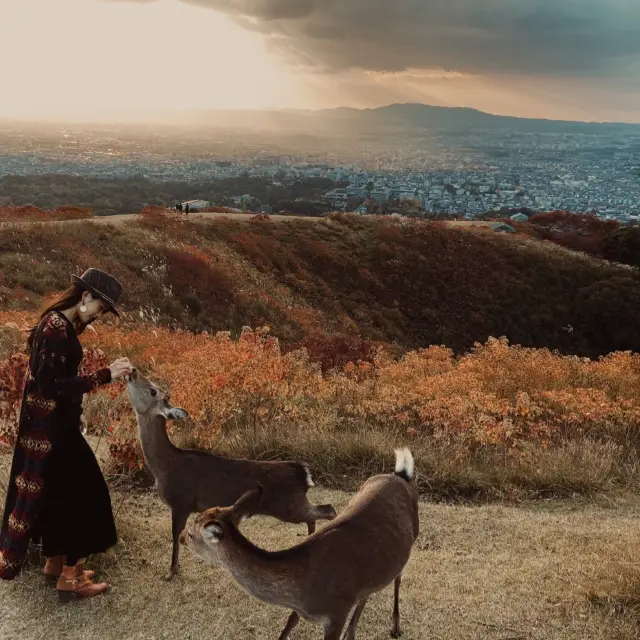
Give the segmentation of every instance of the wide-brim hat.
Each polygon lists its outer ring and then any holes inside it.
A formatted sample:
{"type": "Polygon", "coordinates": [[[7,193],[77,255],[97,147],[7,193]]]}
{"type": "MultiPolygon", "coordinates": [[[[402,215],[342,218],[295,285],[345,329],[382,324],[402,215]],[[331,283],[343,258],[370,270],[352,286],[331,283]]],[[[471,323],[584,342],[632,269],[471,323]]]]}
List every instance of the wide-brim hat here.
{"type": "Polygon", "coordinates": [[[108,310],[118,316],[120,315],[116,307],[122,291],[122,286],[118,280],[106,272],[93,268],[89,268],[80,276],[72,275],[71,278],[72,283],[90,292],[105,302],[108,306],[108,310]]]}

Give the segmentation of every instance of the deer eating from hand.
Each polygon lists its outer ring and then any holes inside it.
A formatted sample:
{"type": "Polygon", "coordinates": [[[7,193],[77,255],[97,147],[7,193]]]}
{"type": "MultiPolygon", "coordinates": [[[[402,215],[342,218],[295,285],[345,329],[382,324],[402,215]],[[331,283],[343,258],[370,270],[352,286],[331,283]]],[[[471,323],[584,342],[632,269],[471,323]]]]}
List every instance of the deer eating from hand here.
{"type": "Polygon", "coordinates": [[[179,534],[184,528],[190,514],[203,511],[213,507],[227,507],[232,505],[248,490],[259,484],[264,487],[264,495],[257,514],[271,516],[288,523],[306,523],[309,535],[315,531],[317,520],[336,518],[336,511],[330,504],[312,505],[307,498],[308,489],[314,485],[308,467],[301,462],[278,461],[255,461],[228,458],[195,450],[178,448],[171,443],[166,428],[167,419],[182,420],[189,415],[183,408],[171,406],[168,394],[134,369],[126,378],[128,395],[137,417],[141,445],[145,461],[154,477],[160,498],[171,509],[173,546],[171,565],[168,580],[177,573],[179,560],[179,534]]]}

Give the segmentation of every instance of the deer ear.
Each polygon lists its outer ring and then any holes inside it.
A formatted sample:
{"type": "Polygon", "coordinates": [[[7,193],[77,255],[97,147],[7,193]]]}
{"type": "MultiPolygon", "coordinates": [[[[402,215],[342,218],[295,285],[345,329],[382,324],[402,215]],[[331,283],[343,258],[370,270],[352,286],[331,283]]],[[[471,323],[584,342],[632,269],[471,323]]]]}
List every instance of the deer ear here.
{"type": "Polygon", "coordinates": [[[256,512],[259,507],[264,488],[261,484],[258,484],[257,488],[246,491],[236,502],[233,506],[233,510],[238,520],[240,520],[248,518],[256,512]]]}
{"type": "Polygon", "coordinates": [[[217,522],[213,522],[206,525],[203,529],[203,538],[207,541],[214,542],[218,542],[222,539],[224,535],[224,531],[221,525],[217,522]]]}
{"type": "Polygon", "coordinates": [[[166,419],[181,420],[187,418],[189,414],[185,409],[177,407],[171,407],[166,409],[162,412],[166,419]]]}

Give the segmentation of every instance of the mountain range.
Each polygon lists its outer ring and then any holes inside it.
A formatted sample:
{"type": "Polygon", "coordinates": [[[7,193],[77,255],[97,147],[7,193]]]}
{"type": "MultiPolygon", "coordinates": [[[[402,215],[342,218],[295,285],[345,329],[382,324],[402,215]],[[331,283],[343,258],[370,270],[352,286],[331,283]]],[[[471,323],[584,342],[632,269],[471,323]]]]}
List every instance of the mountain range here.
{"type": "Polygon", "coordinates": [[[467,130],[514,131],[537,133],[620,133],[627,132],[640,133],[640,124],[588,122],[525,118],[496,115],[465,107],[445,107],[414,103],[396,103],[376,108],[360,109],[343,107],[319,110],[185,110],[172,114],[183,123],[239,129],[265,131],[282,130],[289,133],[356,132],[386,132],[393,133],[417,131],[463,131],[467,130]]]}

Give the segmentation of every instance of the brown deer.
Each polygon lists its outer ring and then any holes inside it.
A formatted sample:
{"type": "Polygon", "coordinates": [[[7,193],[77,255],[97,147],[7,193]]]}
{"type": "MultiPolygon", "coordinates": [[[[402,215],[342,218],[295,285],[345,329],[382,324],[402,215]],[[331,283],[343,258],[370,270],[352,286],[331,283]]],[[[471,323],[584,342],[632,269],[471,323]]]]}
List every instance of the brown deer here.
{"type": "Polygon", "coordinates": [[[173,545],[171,567],[166,579],[171,579],[178,571],[179,549],[179,534],[184,528],[190,513],[200,512],[215,506],[232,506],[244,492],[260,483],[265,489],[258,513],[272,516],[288,523],[306,523],[310,535],[316,530],[316,520],[325,519],[330,520],[336,517],[336,510],[330,505],[312,505],[307,498],[308,489],[314,485],[308,468],[304,463],[280,461],[267,462],[232,459],[190,449],[180,449],[173,445],[166,432],[166,419],[180,420],[189,416],[185,410],[171,405],[168,395],[134,369],[126,378],[128,395],[137,417],[141,445],[145,460],[154,477],[160,498],[171,509],[173,545]]]}
{"type": "Polygon", "coordinates": [[[374,476],[368,480],[338,517],[301,543],[286,550],[271,552],[262,549],[249,542],[237,528],[239,521],[261,511],[266,492],[262,487],[246,492],[231,508],[216,507],[201,513],[181,535],[179,539],[209,564],[221,564],[245,590],[262,601],[293,610],[279,638],[286,640],[301,617],[324,625],[324,640],[339,640],[349,614],[354,610],[343,640],[354,640],[357,625],[368,598],[394,581],[394,603],[391,636],[400,637],[399,594],[401,576],[419,532],[418,494],[410,482],[413,476],[413,457],[407,448],[396,451],[396,473],[374,476]]]}

